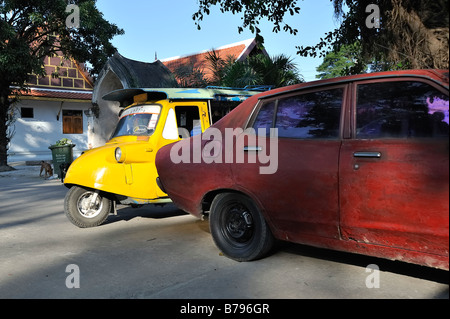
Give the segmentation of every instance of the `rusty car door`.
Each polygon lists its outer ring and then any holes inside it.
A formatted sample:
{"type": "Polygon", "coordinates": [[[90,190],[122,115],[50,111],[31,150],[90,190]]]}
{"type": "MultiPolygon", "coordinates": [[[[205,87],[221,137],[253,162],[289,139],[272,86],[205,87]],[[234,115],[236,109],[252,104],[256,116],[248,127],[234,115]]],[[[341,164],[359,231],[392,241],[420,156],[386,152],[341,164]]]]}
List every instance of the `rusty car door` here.
{"type": "Polygon", "coordinates": [[[338,164],[341,141],[341,111],[347,86],[336,86],[332,87],[292,93],[263,100],[255,113],[251,126],[259,136],[264,135],[269,137],[258,144],[250,140],[236,147],[237,155],[242,154],[245,158],[244,163],[232,163],[233,175],[237,184],[246,192],[252,194],[258,201],[264,210],[267,220],[271,223],[273,230],[278,231],[278,236],[294,241],[303,242],[306,238],[317,237],[338,238],[339,209],[338,188],[338,164]],[[271,171],[267,169],[275,163],[267,163],[268,158],[260,157],[276,151],[278,156],[270,155],[271,161],[277,161],[277,167],[271,171]],[[275,129],[277,136],[269,136],[269,129],[275,129]],[[260,168],[267,168],[266,173],[260,168]],[[273,142],[277,142],[276,149],[273,142]]]}
{"type": "Polygon", "coordinates": [[[449,106],[448,91],[432,81],[412,79],[368,81],[353,84],[353,110],[352,114],[353,134],[351,139],[343,140],[340,161],[340,204],[341,210],[340,225],[343,239],[359,242],[448,256],[449,212],[449,106]]]}

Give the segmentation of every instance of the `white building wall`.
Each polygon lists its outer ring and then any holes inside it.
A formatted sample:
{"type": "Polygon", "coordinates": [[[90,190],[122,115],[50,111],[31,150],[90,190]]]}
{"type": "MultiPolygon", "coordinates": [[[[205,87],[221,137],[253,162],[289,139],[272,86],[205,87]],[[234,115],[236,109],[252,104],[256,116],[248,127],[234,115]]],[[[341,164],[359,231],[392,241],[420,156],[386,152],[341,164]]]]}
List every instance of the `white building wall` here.
{"type": "Polygon", "coordinates": [[[71,139],[76,146],[74,149],[74,158],[78,157],[85,150],[89,148],[88,133],[92,126],[91,119],[87,117],[85,113],[91,106],[90,102],[79,103],[75,102],[64,102],[61,110],[61,101],[52,101],[30,100],[24,99],[17,105],[18,115],[15,124],[15,133],[11,141],[8,153],[8,162],[37,161],[43,160],[48,161],[52,160],[52,154],[49,146],[53,145],[62,138],[66,138],[71,139]],[[63,134],[62,110],[79,110],[83,111],[83,134],[63,134]],[[20,118],[20,107],[34,108],[34,118],[20,118]],[[59,112],[59,119],[56,118],[59,112]]]}

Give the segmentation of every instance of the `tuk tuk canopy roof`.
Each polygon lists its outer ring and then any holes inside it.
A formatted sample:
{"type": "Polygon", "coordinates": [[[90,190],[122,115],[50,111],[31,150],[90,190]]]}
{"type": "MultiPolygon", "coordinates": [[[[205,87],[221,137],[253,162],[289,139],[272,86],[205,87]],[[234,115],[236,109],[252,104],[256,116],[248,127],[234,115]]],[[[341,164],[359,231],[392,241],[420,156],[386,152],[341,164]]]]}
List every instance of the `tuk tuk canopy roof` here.
{"type": "Polygon", "coordinates": [[[116,101],[121,103],[129,101],[133,101],[134,96],[147,93],[147,101],[168,99],[175,100],[204,100],[227,101],[234,101],[238,102],[243,101],[249,97],[270,89],[272,87],[262,86],[254,86],[240,89],[234,88],[213,87],[201,88],[146,88],[124,89],[113,91],[103,96],[103,99],[109,101],[116,101]]]}

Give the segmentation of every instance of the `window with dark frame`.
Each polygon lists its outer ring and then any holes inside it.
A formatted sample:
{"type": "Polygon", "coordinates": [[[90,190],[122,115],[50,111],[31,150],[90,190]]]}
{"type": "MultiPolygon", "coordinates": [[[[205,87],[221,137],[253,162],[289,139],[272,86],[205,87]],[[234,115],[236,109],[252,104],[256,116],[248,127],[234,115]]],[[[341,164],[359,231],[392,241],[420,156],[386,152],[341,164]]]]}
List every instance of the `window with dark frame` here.
{"type": "Polygon", "coordinates": [[[187,130],[191,136],[193,136],[202,133],[201,124],[199,110],[198,106],[176,106],[175,109],[178,128],[183,128],[187,130]]]}
{"type": "Polygon", "coordinates": [[[397,82],[389,82],[371,83],[358,85],[357,112],[357,138],[363,139],[384,138],[449,138],[449,97],[432,86],[426,83],[413,81],[399,81],[397,82]]]}
{"type": "Polygon", "coordinates": [[[278,100],[265,102],[261,107],[253,125],[254,130],[262,129],[266,129],[266,135],[268,135],[269,128],[273,127],[277,128],[279,137],[303,139],[335,139],[339,137],[340,120],[344,88],[335,88],[299,94],[279,98],[278,100]],[[272,124],[275,120],[275,125],[272,124]]]}
{"type": "Polygon", "coordinates": [[[83,134],[83,118],[82,111],[80,110],[63,110],[63,118],[62,116],[63,124],[63,134],[83,134]]]}
{"type": "Polygon", "coordinates": [[[273,123],[276,104],[275,100],[271,101],[265,102],[260,106],[259,112],[254,122],[253,127],[258,135],[265,131],[264,135],[269,137],[270,133],[270,129],[273,128],[273,123]]]}
{"type": "Polygon", "coordinates": [[[279,137],[307,139],[335,139],[339,137],[340,120],[343,97],[343,88],[336,88],[296,95],[279,100],[276,119],[276,128],[278,128],[278,133],[279,137]]]}
{"type": "Polygon", "coordinates": [[[34,118],[34,109],[32,108],[21,107],[21,118],[34,118]]]}

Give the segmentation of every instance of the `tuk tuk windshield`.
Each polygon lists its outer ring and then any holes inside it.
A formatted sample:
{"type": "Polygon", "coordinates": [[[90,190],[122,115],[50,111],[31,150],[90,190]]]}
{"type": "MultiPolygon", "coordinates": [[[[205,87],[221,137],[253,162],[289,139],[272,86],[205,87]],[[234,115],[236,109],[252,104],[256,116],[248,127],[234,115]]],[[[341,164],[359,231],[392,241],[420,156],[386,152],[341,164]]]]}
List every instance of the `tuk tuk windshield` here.
{"type": "Polygon", "coordinates": [[[120,115],[120,119],[115,131],[111,138],[123,136],[148,136],[152,135],[156,127],[161,110],[161,105],[139,105],[127,109],[120,115]]]}

